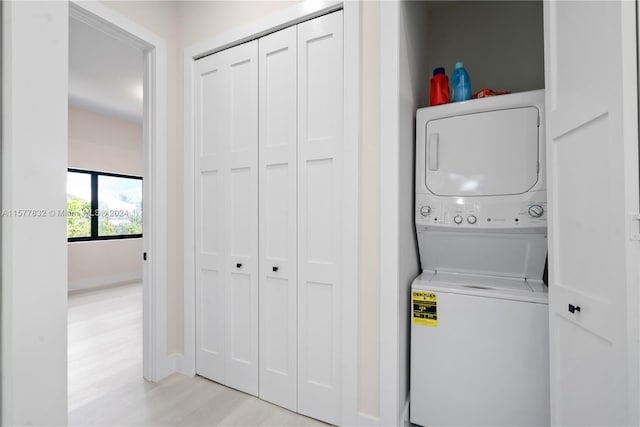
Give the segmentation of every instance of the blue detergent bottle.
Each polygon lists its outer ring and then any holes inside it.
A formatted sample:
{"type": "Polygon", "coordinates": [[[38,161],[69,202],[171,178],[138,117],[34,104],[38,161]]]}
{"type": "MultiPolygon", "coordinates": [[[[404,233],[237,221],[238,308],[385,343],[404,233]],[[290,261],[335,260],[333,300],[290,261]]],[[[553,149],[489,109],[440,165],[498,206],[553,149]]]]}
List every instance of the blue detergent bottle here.
{"type": "Polygon", "coordinates": [[[455,65],[454,71],[452,75],[452,89],[453,91],[452,102],[456,102],[468,100],[472,98],[470,77],[468,73],[464,67],[463,62],[457,62],[455,65]]]}

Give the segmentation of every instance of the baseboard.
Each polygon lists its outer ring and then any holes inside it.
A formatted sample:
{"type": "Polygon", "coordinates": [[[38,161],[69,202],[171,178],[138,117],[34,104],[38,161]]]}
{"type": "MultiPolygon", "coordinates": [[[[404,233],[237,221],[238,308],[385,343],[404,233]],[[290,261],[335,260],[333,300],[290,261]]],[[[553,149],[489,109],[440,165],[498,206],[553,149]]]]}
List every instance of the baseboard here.
{"type": "Polygon", "coordinates": [[[193,359],[187,357],[183,354],[176,354],[176,372],[180,373],[187,376],[192,376],[196,375],[194,363],[193,359]]]}
{"type": "Polygon", "coordinates": [[[128,272],[113,275],[96,277],[88,279],[73,281],[68,283],[68,291],[73,292],[110,286],[114,285],[134,282],[142,280],[142,272],[128,272]]]}
{"type": "Polygon", "coordinates": [[[411,426],[409,415],[410,393],[406,396],[406,400],[404,403],[403,410],[401,416],[401,421],[404,426],[407,427],[411,426]]]}
{"type": "Polygon", "coordinates": [[[380,418],[376,416],[374,416],[360,412],[358,412],[357,415],[357,425],[362,426],[379,426],[380,424],[380,418]]]}
{"type": "Polygon", "coordinates": [[[156,377],[158,382],[171,375],[176,372],[176,362],[179,355],[178,353],[172,353],[174,354],[167,355],[158,367],[158,372],[156,377]]]}
{"type": "MultiPolygon", "coordinates": [[[[160,382],[172,374],[176,372],[175,366],[176,362],[176,354],[172,354],[162,357],[157,357],[154,366],[147,366],[145,370],[144,377],[146,380],[151,382],[156,383],[160,382]]],[[[145,363],[151,363],[150,361],[145,363]]]]}

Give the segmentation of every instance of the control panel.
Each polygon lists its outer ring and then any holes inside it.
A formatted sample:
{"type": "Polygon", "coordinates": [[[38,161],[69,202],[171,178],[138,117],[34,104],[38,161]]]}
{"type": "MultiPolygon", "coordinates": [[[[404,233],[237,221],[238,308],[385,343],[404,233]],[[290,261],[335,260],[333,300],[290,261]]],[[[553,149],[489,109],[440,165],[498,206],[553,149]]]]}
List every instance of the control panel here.
{"type": "Polygon", "coordinates": [[[503,197],[484,197],[480,199],[471,197],[435,197],[431,195],[416,194],[416,224],[419,225],[473,228],[480,228],[484,229],[546,227],[547,219],[547,211],[546,192],[534,192],[525,196],[521,195],[517,198],[503,197]]]}

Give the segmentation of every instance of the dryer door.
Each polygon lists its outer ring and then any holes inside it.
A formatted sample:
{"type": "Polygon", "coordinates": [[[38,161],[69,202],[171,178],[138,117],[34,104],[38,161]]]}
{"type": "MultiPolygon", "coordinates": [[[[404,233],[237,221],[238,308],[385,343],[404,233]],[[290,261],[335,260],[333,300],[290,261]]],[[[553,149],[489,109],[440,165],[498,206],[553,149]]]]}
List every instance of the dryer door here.
{"type": "Polygon", "coordinates": [[[455,116],[429,121],[426,126],[426,185],[433,194],[444,196],[488,196],[522,194],[531,189],[538,181],[539,164],[538,159],[539,145],[539,113],[537,107],[525,107],[455,116]]]}

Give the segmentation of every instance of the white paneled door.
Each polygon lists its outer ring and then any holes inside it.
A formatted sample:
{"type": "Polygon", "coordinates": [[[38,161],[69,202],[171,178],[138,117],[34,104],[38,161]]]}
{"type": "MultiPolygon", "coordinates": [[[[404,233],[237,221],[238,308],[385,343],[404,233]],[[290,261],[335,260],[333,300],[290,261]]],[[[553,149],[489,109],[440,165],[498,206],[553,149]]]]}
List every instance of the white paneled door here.
{"type": "Polygon", "coordinates": [[[247,393],[258,395],[258,117],[258,42],[253,41],[212,55],[197,62],[195,83],[196,101],[196,213],[196,317],[197,373],[247,393]]]}
{"type": "Polygon", "coordinates": [[[260,304],[260,378],[259,397],[293,411],[297,410],[297,245],[296,237],[297,227],[297,141],[296,28],[291,27],[259,39],[259,168],[260,190],[259,200],[260,216],[259,226],[260,244],[260,304]]]}
{"type": "Polygon", "coordinates": [[[340,364],[341,229],[343,128],[343,20],[341,10],[197,60],[195,77],[196,199],[196,372],[201,375],[286,408],[336,425],[341,421],[340,364]]]}
{"type": "Polygon", "coordinates": [[[226,258],[224,237],[227,211],[225,191],[226,183],[226,146],[228,138],[228,128],[225,124],[228,120],[226,73],[223,55],[214,55],[196,63],[195,89],[196,117],[195,135],[196,147],[195,205],[196,249],[196,318],[197,372],[201,375],[219,382],[225,382],[225,357],[224,300],[225,294],[226,258]]]}
{"type": "Polygon", "coordinates": [[[547,111],[549,199],[550,314],[551,408],[553,425],[638,425],[638,267],[640,258],[638,220],[638,169],[636,7],[635,2],[592,2],[559,1],[545,3],[545,70],[547,111]]]}
{"type": "Polygon", "coordinates": [[[297,71],[298,81],[298,254],[298,412],[336,425],[340,420],[340,314],[341,204],[341,183],[343,135],[343,29],[342,12],[337,12],[300,24],[297,29],[298,63],[297,71]]]}

